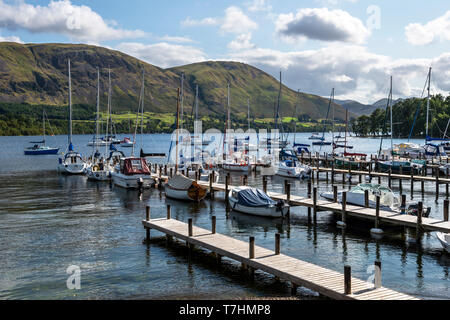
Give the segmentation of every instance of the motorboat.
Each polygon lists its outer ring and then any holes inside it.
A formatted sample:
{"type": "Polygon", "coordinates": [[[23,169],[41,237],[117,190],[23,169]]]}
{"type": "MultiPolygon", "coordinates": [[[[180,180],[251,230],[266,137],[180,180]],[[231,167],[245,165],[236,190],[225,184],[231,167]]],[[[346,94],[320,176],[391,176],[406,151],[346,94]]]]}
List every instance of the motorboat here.
{"type": "Polygon", "coordinates": [[[285,160],[279,162],[278,167],[276,171],[276,175],[292,178],[308,179],[310,177],[311,173],[311,169],[309,166],[301,164],[300,162],[293,160],[285,160]]]}
{"type": "Polygon", "coordinates": [[[125,148],[132,147],[136,143],[130,140],[132,139],[125,137],[127,138],[125,138],[120,142],[120,146],[125,148]]]}
{"type": "Polygon", "coordinates": [[[240,187],[230,190],[228,200],[229,200],[229,204],[232,210],[252,215],[264,217],[278,218],[283,217],[288,213],[289,207],[283,200],[275,201],[262,191],[258,189],[244,186],[245,187],[240,187]]]}
{"type": "Polygon", "coordinates": [[[324,138],[318,135],[320,134],[317,133],[313,133],[312,136],[311,136],[307,139],[312,140],[317,140],[324,141],[324,138]]]}
{"type": "Polygon", "coordinates": [[[150,188],[154,185],[155,181],[151,176],[151,171],[146,162],[145,158],[136,158],[131,157],[120,159],[120,163],[116,165],[115,170],[111,173],[111,177],[114,184],[120,187],[130,189],[137,189],[150,188]]]}
{"type": "Polygon", "coordinates": [[[96,181],[107,181],[111,179],[111,173],[115,171],[115,166],[120,163],[120,160],[125,158],[125,156],[122,152],[117,150],[114,145],[110,145],[110,154],[107,159],[99,158],[99,154],[97,152],[94,156],[92,164],[85,170],[87,176],[89,180],[96,181]]]}
{"type": "MultiPolygon", "coordinates": [[[[401,213],[401,202],[398,195],[394,194],[390,188],[376,184],[359,184],[347,192],[347,203],[352,205],[365,207],[365,191],[369,191],[369,208],[376,208],[376,196],[380,197],[380,210],[401,213]]],[[[407,202],[406,204],[405,213],[409,215],[417,216],[418,212],[418,202],[407,202]]],[[[330,193],[322,193],[321,196],[326,199],[332,201],[334,200],[334,195],[331,191],[330,193]]],[[[430,207],[424,208],[422,215],[425,218],[429,216],[431,209],[430,207]]],[[[338,195],[338,201],[342,202],[342,191],[338,195]]]]}
{"type": "Polygon", "coordinates": [[[440,233],[442,232],[437,232],[436,234],[437,238],[445,250],[449,253],[450,253],[450,234],[440,233]]]}
{"type": "Polygon", "coordinates": [[[166,183],[165,188],[166,197],[174,199],[189,201],[194,201],[198,202],[202,200],[206,197],[207,193],[207,189],[199,184],[194,180],[180,174],[176,174],[166,183]]]}
{"type": "Polygon", "coordinates": [[[81,155],[77,152],[73,151],[73,146],[71,143],[69,146],[69,150],[64,156],[59,158],[58,167],[58,172],[65,174],[74,174],[72,175],[84,174],[87,165],[81,155]]]}
{"type": "Polygon", "coordinates": [[[400,173],[401,170],[403,174],[408,174],[412,172],[413,170],[414,174],[418,174],[421,169],[422,169],[425,164],[426,166],[426,161],[424,160],[400,161],[402,160],[393,161],[395,160],[391,160],[387,161],[381,161],[377,162],[377,169],[382,172],[387,172],[391,171],[394,173],[400,173]]]}

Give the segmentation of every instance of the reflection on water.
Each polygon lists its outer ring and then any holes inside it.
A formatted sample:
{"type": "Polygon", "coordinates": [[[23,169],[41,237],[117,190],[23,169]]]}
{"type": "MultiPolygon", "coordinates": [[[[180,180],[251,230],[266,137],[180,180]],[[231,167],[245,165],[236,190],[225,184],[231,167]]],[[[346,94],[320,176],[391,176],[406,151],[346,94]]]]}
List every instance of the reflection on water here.
{"type": "MultiPolygon", "coordinates": [[[[185,221],[192,217],[196,226],[210,229],[212,215],[217,216],[217,231],[247,242],[249,236],[255,236],[257,245],[273,249],[275,233],[280,233],[282,253],[341,272],[345,264],[351,265],[354,276],[364,279],[369,277],[367,270],[377,259],[383,262],[383,285],[403,292],[427,298],[449,299],[450,295],[449,275],[450,257],[444,252],[434,235],[424,235],[418,244],[414,230],[399,228],[385,228],[386,236],[380,239],[372,238],[369,231],[374,225],[349,219],[349,227],[343,230],[336,227],[337,217],[330,213],[318,212],[316,221],[307,215],[307,208],[291,208],[291,219],[268,219],[227,211],[223,192],[218,192],[214,201],[207,199],[199,203],[187,203],[164,198],[164,190],[146,190],[142,193],[118,188],[107,182],[98,183],[90,182],[83,176],[64,176],[56,174],[56,157],[30,158],[22,155],[22,147],[29,138],[0,138],[1,179],[0,200],[0,299],[124,299],[147,298],[151,299],[182,298],[205,299],[256,296],[290,296],[289,284],[275,282],[273,277],[257,272],[254,282],[241,274],[237,264],[224,258],[223,266],[218,267],[198,257],[189,257],[186,252],[157,241],[149,246],[141,244],[146,235],[141,222],[145,215],[145,206],[150,205],[152,218],[166,217],[166,206],[170,204],[172,218],[185,221]],[[66,268],[77,264],[81,269],[81,291],[71,291],[66,288],[66,268]]],[[[166,152],[164,144],[168,145],[168,138],[164,136],[151,136],[145,149],[166,152]]],[[[432,193],[424,196],[425,204],[432,207],[431,217],[442,218],[442,199],[436,204],[432,193]]],[[[292,194],[306,196],[307,181],[291,180],[292,194]]],[[[269,190],[279,192],[283,191],[284,179],[279,177],[268,177],[269,190]]],[[[262,188],[262,178],[251,174],[248,184],[262,188]]],[[[378,140],[367,139],[361,145],[377,148],[378,140]]],[[[332,190],[331,186],[320,181],[319,192],[332,190]]],[[[232,175],[232,184],[239,184],[243,176],[232,175]]],[[[298,290],[302,298],[311,298],[306,290],[298,290]]],[[[90,136],[78,137],[76,141],[89,141],[90,136]]],[[[162,237],[160,233],[152,231],[152,237],[162,237]]],[[[431,184],[425,187],[432,192],[435,186],[431,184]]],[[[335,182],[342,188],[338,175],[335,182]]],[[[87,153],[87,147],[80,151],[87,153]]]]}

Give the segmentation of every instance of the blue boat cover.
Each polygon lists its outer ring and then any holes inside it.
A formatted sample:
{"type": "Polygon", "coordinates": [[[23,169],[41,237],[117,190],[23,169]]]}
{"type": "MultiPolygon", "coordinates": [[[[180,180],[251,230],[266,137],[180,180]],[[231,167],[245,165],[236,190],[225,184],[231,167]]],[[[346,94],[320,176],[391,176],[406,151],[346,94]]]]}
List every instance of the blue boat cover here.
{"type": "Polygon", "coordinates": [[[276,203],[275,201],[271,199],[268,195],[261,191],[257,189],[253,188],[249,188],[241,191],[238,194],[238,204],[245,206],[252,207],[264,207],[270,205],[275,205],[276,203]]]}

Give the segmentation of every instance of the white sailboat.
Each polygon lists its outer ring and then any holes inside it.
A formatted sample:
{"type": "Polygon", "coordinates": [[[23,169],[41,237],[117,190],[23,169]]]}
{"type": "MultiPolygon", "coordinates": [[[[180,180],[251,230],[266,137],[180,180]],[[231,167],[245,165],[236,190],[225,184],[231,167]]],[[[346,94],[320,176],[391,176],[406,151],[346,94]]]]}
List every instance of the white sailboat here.
{"type": "Polygon", "coordinates": [[[449,253],[450,253],[450,234],[447,234],[439,232],[437,233],[436,234],[437,238],[445,250],[449,253]]]}
{"type": "Polygon", "coordinates": [[[72,106],[71,83],[70,58],[68,62],[69,84],[69,121],[68,144],[68,149],[64,156],[58,159],[58,172],[65,174],[84,174],[86,163],[78,152],[74,151],[72,140],[72,106]]]}
{"type": "MultiPolygon", "coordinates": [[[[147,164],[145,157],[134,157],[134,143],[131,155],[131,157],[123,158],[120,159],[120,164],[116,165],[115,170],[111,173],[111,177],[114,184],[120,187],[130,189],[137,189],[150,188],[154,185],[155,181],[151,176],[151,171],[147,164]]],[[[144,108],[145,86],[145,73],[143,69],[142,82],[139,104],[136,121],[134,137],[134,142],[136,141],[136,134],[139,121],[139,117],[141,114],[141,148],[143,144],[143,131],[142,133],[144,108]]]]}

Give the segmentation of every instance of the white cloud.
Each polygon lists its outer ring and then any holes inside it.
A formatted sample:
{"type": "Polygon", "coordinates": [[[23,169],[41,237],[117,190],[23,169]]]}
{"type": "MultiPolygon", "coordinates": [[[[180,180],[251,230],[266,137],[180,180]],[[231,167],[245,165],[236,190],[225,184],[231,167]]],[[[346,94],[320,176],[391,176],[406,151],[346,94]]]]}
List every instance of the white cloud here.
{"type": "Polygon", "coordinates": [[[188,27],[199,26],[212,26],[217,25],[220,23],[220,19],[216,18],[208,17],[200,20],[196,20],[192,19],[189,17],[188,17],[183,21],[181,22],[182,26],[188,27]]]}
{"type": "Polygon", "coordinates": [[[275,24],[277,33],[286,41],[293,42],[300,40],[311,39],[331,42],[335,41],[360,44],[364,42],[371,33],[362,22],[358,18],[351,16],[348,12],[341,10],[330,10],[326,8],[315,8],[311,9],[307,8],[305,9],[299,9],[295,15],[293,13],[285,14],[280,14],[275,24]]]}
{"type": "Polygon", "coordinates": [[[4,37],[0,35],[0,42],[14,42],[23,44],[24,43],[19,37],[15,36],[10,36],[4,37]]]}
{"type": "Polygon", "coordinates": [[[191,39],[187,37],[182,37],[170,36],[166,35],[162,37],[158,37],[158,40],[166,42],[181,43],[191,43],[195,42],[191,39]]]}
{"type": "Polygon", "coordinates": [[[52,1],[46,6],[28,4],[23,1],[18,1],[13,4],[8,4],[0,0],[0,26],[11,30],[24,29],[32,33],[54,33],[61,34],[80,41],[91,42],[89,43],[128,38],[135,38],[142,37],[146,35],[143,31],[137,30],[128,30],[116,28],[116,23],[108,23],[98,14],[89,7],[84,5],[73,5],[70,0],[52,1]]]}
{"type": "Polygon", "coordinates": [[[251,37],[252,37],[251,33],[245,33],[247,34],[242,34],[237,37],[236,38],[236,39],[232,41],[228,44],[228,48],[234,51],[237,51],[251,49],[256,47],[255,44],[251,43],[251,37]]]}
{"type": "Polygon", "coordinates": [[[258,25],[247,16],[243,12],[240,8],[232,6],[226,9],[224,17],[216,18],[218,17],[210,17],[204,18],[200,20],[194,20],[189,17],[180,23],[185,27],[202,26],[220,26],[220,32],[224,34],[229,33],[234,34],[238,34],[247,33],[258,28],[258,25]]]}
{"type": "Polygon", "coordinates": [[[225,33],[241,34],[244,32],[249,32],[258,28],[258,24],[253,21],[247,16],[243,13],[241,9],[237,7],[228,7],[225,12],[225,16],[221,25],[220,30],[225,33]]]}
{"type": "Polygon", "coordinates": [[[248,10],[251,12],[268,12],[272,11],[272,6],[268,4],[268,1],[266,0],[253,0],[253,1],[248,3],[247,6],[248,10]]]}
{"type": "Polygon", "coordinates": [[[129,42],[125,42],[118,45],[116,49],[138,58],[144,61],[162,68],[172,67],[182,65],[198,62],[201,62],[207,60],[207,56],[201,49],[190,46],[171,44],[164,42],[146,45],[141,43],[129,42]]]}
{"type": "Polygon", "coordinates": [[[364,103],[372,103],[379,99],[387,96],[389,89],[389,78],[392,74],[394,78],[394,94],[398,97],[420,96],[430,64],[434,67],[434,82],[437,92],[450,91],[450,53],[444,54],[434,59],[393,59],[387,56],[370,53],[365,47],[357,45],[330,45],[321,49],[313,50],[284,52],[276,50],[259,48],[232,53],[228,58],[253,65],[276,77],[281,67],[283,71],[284,83],[292,88],[302,88],[302,91],[328,97],[332,87],[336,88],[337,97],[345,99],[354,99],[364,103]]]}
{"type": "Polygon", "coordinates": [[[405,28],[405,32],[408,42],[414,45],[425,45],[430,44],[439,40],[442,41],[446,41],[450,40],[450,11],[447,11],[444,15],[425,24],[415,23],[408,24],[405,28]]]}
{"type": "Polygon", "coordinates": [[[340,2],[348,2],[355,3],[359,1],[357,0],[316,0],[314,1],[325,5],[336,5],[340,2]]]}

